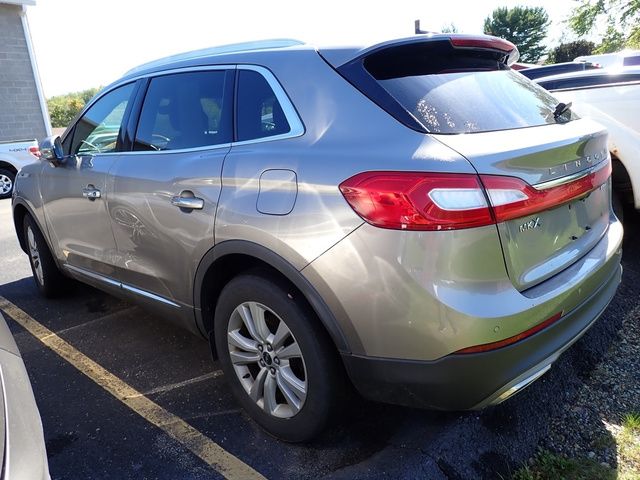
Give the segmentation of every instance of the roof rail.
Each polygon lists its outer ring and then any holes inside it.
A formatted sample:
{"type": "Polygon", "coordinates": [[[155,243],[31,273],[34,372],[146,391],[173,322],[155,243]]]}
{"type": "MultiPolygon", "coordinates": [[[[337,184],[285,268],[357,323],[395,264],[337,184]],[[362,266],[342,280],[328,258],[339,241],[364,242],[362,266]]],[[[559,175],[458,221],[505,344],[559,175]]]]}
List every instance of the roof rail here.
{"type": "Polygon", "coordinates": [[[124,76],[126,76],[155,67],[164,65],[172,62],[195,59],[202,57],[233,53],[246,52],[269,49],[273,49],[304,45],[304,42],[293,39],[267,39],[269,40],[252,41],[212,47],[187,52],[161,58],[135,67],[126,72],[124,76]]]}

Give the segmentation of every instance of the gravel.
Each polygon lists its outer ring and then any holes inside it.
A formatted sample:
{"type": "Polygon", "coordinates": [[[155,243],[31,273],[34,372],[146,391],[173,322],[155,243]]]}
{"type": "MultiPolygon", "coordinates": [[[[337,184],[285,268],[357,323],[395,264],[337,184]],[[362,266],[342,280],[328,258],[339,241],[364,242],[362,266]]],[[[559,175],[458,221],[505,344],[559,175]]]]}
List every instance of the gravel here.
{"type": "Polygon", "coordinates": [[[623,320],[619,341],[614,343],[601,363],[589,374],[570,407],[553,421],[548,438],[542,441],[542,446],[551,451],[571,457],[586,457],[615,468],[617,461],[617,450],[614,436],[617,432],[625,414],[632,412],[640,412],[640,334],[639,327],[640,307],[626,314],[623,320]]]}
{"type": "Polygon", "coordinates": [[[551,419],[548,436],[539,443],[541,448],[573,458],[585,457],[594,460],[604,466],[619,470],[619,458],[616,437],[620,430],[624,415],[633,412],[640,413],[640,308],[638,304],[640,284],[640,249],[637,240],[640,236],[640,214],[627,215],[623,261],[624,271],[623,280],[616,297],[601,320],[621,324],[616,337],[603,357],[594,368],[582,372],[583,378],[576,395],[567,404],[560,414],[551,419]]]}

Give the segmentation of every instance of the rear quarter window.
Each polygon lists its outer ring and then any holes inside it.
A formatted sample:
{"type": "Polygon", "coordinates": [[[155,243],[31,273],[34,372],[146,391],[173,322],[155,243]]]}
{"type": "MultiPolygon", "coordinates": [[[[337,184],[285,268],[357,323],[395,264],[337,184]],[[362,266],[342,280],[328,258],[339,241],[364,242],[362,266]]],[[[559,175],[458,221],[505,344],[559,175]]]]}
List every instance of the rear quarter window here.
{"type": "Polygon", "coordinates": [[[268,81],[258,72],[251,70],[239,70],[238,75],[237,100],[237,141],[245,141],[281,135],[291,132],[291,128],[282,107],[268,81]]]}

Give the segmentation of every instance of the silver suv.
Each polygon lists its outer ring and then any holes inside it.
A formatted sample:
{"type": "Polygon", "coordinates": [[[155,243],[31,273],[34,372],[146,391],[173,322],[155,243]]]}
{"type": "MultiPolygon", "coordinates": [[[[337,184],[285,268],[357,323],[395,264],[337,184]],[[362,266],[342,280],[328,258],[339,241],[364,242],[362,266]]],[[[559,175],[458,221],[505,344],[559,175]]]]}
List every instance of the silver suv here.
{"type": "Polygon", "coordinates": [[[367,399],[439,409],[476,409],[501,402],[542,375],[556,358],[589,328],[610,302],[620,281],[622,228],[610,207],[610,162],[604,129],[592,121],[580,119],[541,88],[508,68],[519,54],[511,43],[492,37],[439,34],[392,41],[367,48],[316,48],[288,40],[209,49],[160,60],[134,69],[95,97],[61,137],[43,143],[43,162],[22,169],[13,199],[14,220],[21,246],[30,258],[36,284],[46,297],[61,291],[65,275],[142,303],[207,338],[239,403],[270,433],[288,441],[303,441],[317,434],[342,405],[352,384],[367,399]]]}

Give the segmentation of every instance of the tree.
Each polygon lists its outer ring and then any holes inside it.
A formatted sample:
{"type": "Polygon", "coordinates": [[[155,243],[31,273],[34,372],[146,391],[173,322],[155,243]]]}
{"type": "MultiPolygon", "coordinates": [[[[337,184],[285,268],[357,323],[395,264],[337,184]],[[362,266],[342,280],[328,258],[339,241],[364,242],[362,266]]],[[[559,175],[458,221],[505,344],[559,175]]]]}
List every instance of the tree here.
{"type": "Polygon", "coordinates": [[[525,7],[517,6],[513,8],[502,7],[495,9],[490,16],[484,20],[484,33],[507,39],[516,45],[520,53],[520,59],[525,62],[536,62],[545,54],[545,48],[542,43],[547,34],[547,30],[550,24],[548,16],[543,7],[525,7]]]}
{"type": "Polygon", "coordinates": [[[457,26],[452,22],[450,23],[442,26],[441,31],[443,33],[459,33],[459,30],[457,26]]]}
{"type": "Polygon", "coordinates": [[[585,55],[590,55],[596,47],[594,43],[586,40],[579,40],[561,44],[551,50],[549,53],[546,63],[555,63],[568,62],[572,61],[577,57],[585,55]]]}
{"type": "Polygon", "coordinates": [[[596,49],[594,53],[605,53],[617,51],[625,47],[632,48],[640,48],[640,0],[582,0],[580,5],[573,10],[569,20],[569,25],[573,31],[579,35],[589,34],[596,25],[606,20],[608,26],[601,43],[596,49]]]}
{"type": "Polygon", "coordinates": [[[624,34],[616,29],[613,25],[608,25],[606,32],[600,43],[594,51],[594,53],[598,54],[611,53],[617,52],[621,50],[625,47],[626,43],[626,39],[624,34]]]}
{"type": "Polygon", "coordinates": [[[89,100],[99,91],[99,88],[92,88],[80,92],[76,92],[52,97],[47,100],[47,105],[51,121],[52,127],[66,127],[73,119],[84,107],[89,100]]]}

